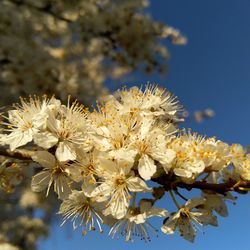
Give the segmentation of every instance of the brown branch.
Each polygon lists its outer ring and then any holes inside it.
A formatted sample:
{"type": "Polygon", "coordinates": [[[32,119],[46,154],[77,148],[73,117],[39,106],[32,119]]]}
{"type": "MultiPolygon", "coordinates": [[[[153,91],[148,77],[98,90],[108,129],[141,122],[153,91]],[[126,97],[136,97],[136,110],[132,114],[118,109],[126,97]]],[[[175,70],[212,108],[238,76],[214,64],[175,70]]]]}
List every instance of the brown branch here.
{"type": "Polygon", "coordinates": [[[185,188],[189,190],[194,189],[192,188],[203,190],[210,190],[215,192],[224,194],[225,193],[231,191],[241,191],[244,189],[249,189],[250,187],[250,182],[241,180],[243,181],[238,182],[234,180],[230,180],[224,183],[206,183],[208,182],[197,181],[191,184],[181,183],[177,183],[177,186],[181,188],[185,188]]]}
{"type": "Polygon", "coordinates": [[[7,147],[0,146],[0,156],[4,156],[10,158],[14,158],[20,160],[32,160],[32,156],[34,152],[30,150],[22,149],[17,149],[13,151],[9,150],[11,149],[5,148],[7,147]]]}
{"type": "Polygon", "coordinates": [[[196,182],[190,184],[179,181],[171,180],[167,175],[163,175],[163,176],[153,179],[153,181],[157,183],[162,185],[166,191],[167,191],[178,188],[183,188],[189,190],[196,189],[214,191],[214,192],[224,194],[230,191],[241,192],[245,190],[250,189],[250,181],[246,181],[242,180],[241,181],[235,180],[228,180],[227,182],[223,183],[209,183],[205,181],[194,181],[196,182]]]}

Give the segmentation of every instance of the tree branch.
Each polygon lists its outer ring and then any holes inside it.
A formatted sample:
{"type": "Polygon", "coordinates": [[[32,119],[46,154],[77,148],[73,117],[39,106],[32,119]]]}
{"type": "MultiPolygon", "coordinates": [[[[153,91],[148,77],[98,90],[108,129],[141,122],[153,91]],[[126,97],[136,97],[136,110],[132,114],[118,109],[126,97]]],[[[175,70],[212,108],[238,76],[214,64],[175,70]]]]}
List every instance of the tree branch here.
{"type": "Polygon", "coordinates": [[[250,181],[246,181],[242,180],[239,181],[231,179],[224,183],[209,183],[205,181],[194,181],[196,182],[190,184],[179,181],[175,181],[170,179],[167,175],[163,175],[163,176],[153,179],[153,181],[157,183],[162,185],[166,191],[168,191],[174,189],[178,187],[180,188],[184,188],[188,190],[196,189],[213,191],[217,193],[224,194],[227,192],[232,191],[241,192],[245,190],[250,189],[250,181]]]}
{"type": "Polygon", "coordinates": [[[250,187],[250,182],[246,181],[242,181],[244,180],[238,182],[234,180],[230,180],[224,183],[206,183],[208,182],[197,181],[191,184],[181,183],[177,183],[177,186],[182,188],[191,189],[196,188],[194,189],[206,190],[210,190],[219,193],[225,194],[226,192],[233,191],[241,191],[245,189],[249,189],[250,187]]]}
{"type": "Polygon", "coordinates": [[[34,152],[34,151],[23,149],[17,149],[13,151],[9,150],[11,149],[5,148],[7,147],[0,146],[0,156],[4,156],[9,158],[13,158],[21,160],[32,160],[32,156],[34,152]]]}

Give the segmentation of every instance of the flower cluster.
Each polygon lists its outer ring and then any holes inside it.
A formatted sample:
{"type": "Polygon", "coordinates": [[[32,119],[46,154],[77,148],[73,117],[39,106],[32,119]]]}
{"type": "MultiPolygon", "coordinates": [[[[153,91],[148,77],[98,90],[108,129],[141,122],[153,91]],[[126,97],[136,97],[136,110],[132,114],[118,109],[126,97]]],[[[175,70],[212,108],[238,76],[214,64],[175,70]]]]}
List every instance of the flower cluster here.
{"type": "MultiPolygon", "coordinates": [[[[124,88],[109,96],[101,103],[97,103],[96,107],[92,112],[80,104],[69,99],[67,105],[63,105],[58,99],[48,97],[24,99],[4,116],[3,129],[6,133],[1,134],[1,143],[7,145],[13,151],[22,146],[33,147],[32,160],[40,165],[32,179],[31,187],[33,191],[38,192],[45,190],[48,197],[52,186],[54,191],[62,202],[59,212],[63,217],[63,224],[68,220],[72,220],[74,228],[81,226],[84,232],[98,228],[102,233],[104,224],[110,227],[109,235],[114,236],[123,235],[127,241],[132,241],[137,236],[146,241],[150,241],[150,231],[157,234],[157,230],[149,223],[149,217],[163,217],[162,233],[171,234],[178,230],[181,236],[190,241],[194,241],[197,227],[208,225],[217,226],[217,220],[216,213],[222,216],[227,216],[227,208],[225,201],[235,199],[229,191],[246,191],[245,187],[250,179],[250,156],[244,148],[238,144],[229,145],[214,138],[206,138],[190,131],[178,130],[178,124],[182,119],[179,112],[181,108],[176,97],[166,90],[156,86],[148,85],[145,90],[135,87],[128,89],[124,88]],[[165,195],[169,194],[177,208],[177,212],[169,213],[166,207],[160,208],[155,207],[156,202],[165,195]],[[181,188],[198,188],[202,189],[200,197],[187,198],[179,192],[181,188]],[[181,198],[185,201],[183,205],[179,204],[181,198]]],[[[12,166],[8,167],[10,174],[12,166]]]]}
{"type": "MultiPolygon", "coordinates": [[[[117,81],[136,70],[141,70],[148,73],[154,72],[166,74],[167,62],[169,55],[168,47],[161,41],[170,40],[172,44],[178,45],[185,44],[186,40],[178,30],[158,21],[149,15],[149,0],[128,0],[124,1],[100,0],[81,0],[77,1],[53,0],[0,0],[0,80],[1,91],[0,106],[0,113],[6,110],[10,104],[17,101],[19,96],[38,95],[46,94],[50,96],[54,95],[62,101],[66,101],[68,94],[78,99],[87,106],[91,106],[94,100],[109,93],[104,83],[109,79],[117,81]]],[[[17,224],[18,219],[14,215],[20,216],[24,214],[35,218],[36,212],[32,216],[30,211],[42,207],[46,225],[52,221],[53,208],[59,203],[53,196],[47,197],[44,207],[44,200],[39,193],[33,194],[30,200],[29,183],[33,168],[27,166],[32,164],[29,158],[21,159],[24,152],[14,149],[35,141],[53,154],[53,143],[57,144],[57,139],[56,131],[51,128],[50,135],[51,141],[43,141],[45,130],[34,138],[40,128],[38,122],[33,129],[27,130],[25,137],[20,131],[31,124],[22,124],[22,119],[19,114],[24,115],[24,120],[29,120],[28,116],[33,117],[38,110],[30,103],[33,109],[27,112],[17,111],[13,116],[13,121],[8,121],[11,133],[11,125],[20,127],[5,140],[6,144],[11,145],[12,152],[8,151],[9,157],[4,154],[6,150],[0,141],[0,192],[7,192],[11,195],[5,196],[0,194],[0,203],[9,203],[9,208],[6,213],[0,205],[0,214],[8,219],[9,215],[16,221],[16,226],[11,227],[0,220],[0,230],[5,232],[6,239],[0,248],[10,249],[5,243],[11,242],[13,249],[17,247],[33,250],[35,249],[34,242],[28,238],[28,229],[17,224]],[[12,237],[13,233],[23,231],[24,238],[21,242],[17,237],[12,237]],[[13,188],[22,180],[18,189],[13,188]],[[31,243],[23,247],[23,241],[31,243]],[[19,207],[23,208],[22,213],[19,207]]],[[[69,149],[72,159],[74,154],[69,142],[69,149]]],[[[61,144],[57,154],[58,156],[65,145],[61,144]]],[[[59,126],[70,126],[68,122],[59,126]]]]}

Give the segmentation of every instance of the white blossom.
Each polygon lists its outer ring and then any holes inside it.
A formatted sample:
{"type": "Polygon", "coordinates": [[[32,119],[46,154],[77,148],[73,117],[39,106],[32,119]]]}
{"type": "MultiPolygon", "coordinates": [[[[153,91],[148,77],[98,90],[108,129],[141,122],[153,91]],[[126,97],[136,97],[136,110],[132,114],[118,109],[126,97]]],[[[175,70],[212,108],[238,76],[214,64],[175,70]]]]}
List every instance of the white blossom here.
{"type": "Polygon", "coordinates": [[[28,143],[32,141],[34,137],[39,131],[40,128],[45,127],[48,115],[48,111],[58,108],[58,101],[53,98],[48,100],[46,97],[41,100],[35,97],[28,100],[21,99],[21,105],[15,105],[15,109],[8,112],[8,116],[7,118],[8,122],[3,124],[9,125],[5,130],[11,133],[3,138],[5,143],[5,144],[9,144],[11,150],[15,150],[15,149],[28,143]]]}
{"type": "Polygon", "coordinates": [[[72,180],[78,180],[79,176],[79,169],[63,163],[57,162],[55,157],[47,151],[38,151],[33,155],[32,159],[40,164],[44,169],[33,177],[31,187],[33,191],[37,192],[41,192],[47,188],[46,196],[48,194],[52,185],[54,182],[54,190],[58,195],[59,199],[63,199],[68,197],[71,192],[71,186],[72,180]]]}
{"type": "Polygon", "coordinates": [[[157,171],[157,167],[155,161],[157,161],[163,165],[170,164],[175,157],[175,151],[171,149],[166,149],[166,143],[169,139],[168,140],[167,128],[164,130],[156,126],[154,127],[150,121],[144,120],[139,131],[131,138],[131,142],[129,147],[135,149],[138,155],[139,160],[138,165],[138,170],[141,177],[145,180],[149,180],[157,171]]]}
{"type": "Polygon", "coordinates": [[[135,237],[138,237],[146,242],[151,240],[149,232],[151,231],[155,234],[157,234],[157,230],[148,222],[147,223],[147,219],[156,216],[160,217],[164,217],[168,216],[168,212],[166,210],[152,207],[152,204],[148,204],[151,203],[144,200],[142,200],[137,208],[130,207],[127,212],[124,218],[113,223],[109,232],[109,235],[111,235],[113,239],[114,237],[119,235],[120,233],[123,237],[124,236],[126,241],[131,241],[133,242],[135,237]]]}
{"type": "Polygon", "coordinates": [[[192,199],[187,201],[184,206],[181,207],[177,213],[174,213],[169,217],[161,228],[162,232],[168,234],[173,234],[178,227],[178,229],[180,233],[180,235],[190,242],[193,242],[195,238],[196,232],[196,231],[195,227],[210,224],[216,226],[217,226],[217,218],[209,211],[203,208],[198,207],[203,205],[205,201],[205,199],[201,198],[195,198],[197,199],[192,199]]]}
{"type": "Polygon", "coordinates": [[[110,206],[110,211],[113,216],[118,219],[123,218],[127,211],[131,197],[131,192],[148,192],[151,190],[146,184],[143,180],[138,177],[133,176],[131,172],[131,167],[132,167],[130,163],[122,162],[115,162],[111,160],[106,159],[102,159],[100,164],[103,169],[102,178],[101,184],[95,188],[95,190],[91,193],[91,197],[96,197],[98,200],[103,199],[108,200],[108,209],[110,206]]]}
{"type": "Polygon", "coordinates": [[[63,218],[63,222],[62,225],[68,220],[72,219],[74,229],[78,227],[79,226],[81,226],[87,230],[95,230],[96,226],[98,227],[100,232],[102,232],[102,228],[101,224],[103,223],[101,216],[101,212],[99,211],[98,210],[98,204],[96,203],[94,198],[87,197],[84,192],[85,191],[81,191],[73,190],[72,192],[67,199],[63,200],[63,201],[60,207],[59,214],[62,214],[63,218]]]}
{"type": "Polygon", "coordinates": [[[84,148],[86,151],[91,148],[90,141],[88,138],[88,134],[86,130],[87,126],[86,114],[84,108],[80,106],[75,102],[71,107],[62,107],[60,114],[49,113],[47,124],[47,129],[43,132],[37,133],[34,139],[36,144],[44,148],[44,149],[48,149],[55,145],[57,147],[55,155],[59,161],[76,160],[76,151],[78,147],[84,148]]]}

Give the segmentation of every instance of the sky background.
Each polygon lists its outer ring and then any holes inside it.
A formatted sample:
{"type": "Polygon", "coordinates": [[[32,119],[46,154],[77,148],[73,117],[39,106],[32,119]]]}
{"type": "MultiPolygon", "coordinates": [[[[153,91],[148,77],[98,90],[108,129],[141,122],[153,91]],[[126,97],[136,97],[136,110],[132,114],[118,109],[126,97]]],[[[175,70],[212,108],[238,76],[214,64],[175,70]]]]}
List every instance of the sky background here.
{"type": "MultiPolygon", "coordinates": [[[[154,18],[177,28],[188,38],[188,44],[182,47],[178,46],[173,46],[166,42],[171,55],[169,62],[169,72],[167,76],[161,77],[155,74],[148,76],[138,73],[130,78],[130,84],[139,83],[154,82],[167,88],[177,96],[184,107],[191,113],[196,110],[211,108],[217,113],[215,117],[200,124],[190,121],[186,122],[185,125],[195,131],[208,136],[214,136],[229,143],[240,143],[244,145],[250,145],[250,11],[250,0],[211,0],[207,1],[201,0],[153,0],[148,11],[154,18]]],[[[57,224],[53,226],[50,238],[45,242],[41,242],[38,250],[64,250],[75,249],[98,250],[102,249],[117,250],[156,250],[160,249],[173,250],[233,250],[237,249],[244,250],[250,250],[250,194],[238,198],[237,205],[228,204],[229,212],[229,218],[218,217],[219,227],[204,227],[204,233],[199,232],[194,244],[187,242],[176,234],[171,237],[160,233],[158,238],[152,237],[151,243],[144,243],[139,240],[134,243],[127,243],[121,238],[117,240],[112,240],[105,235],[97,232],[92,232],[83,237],[80,230],[73,231],[70,225],[62,228],[57,224]]]]}

